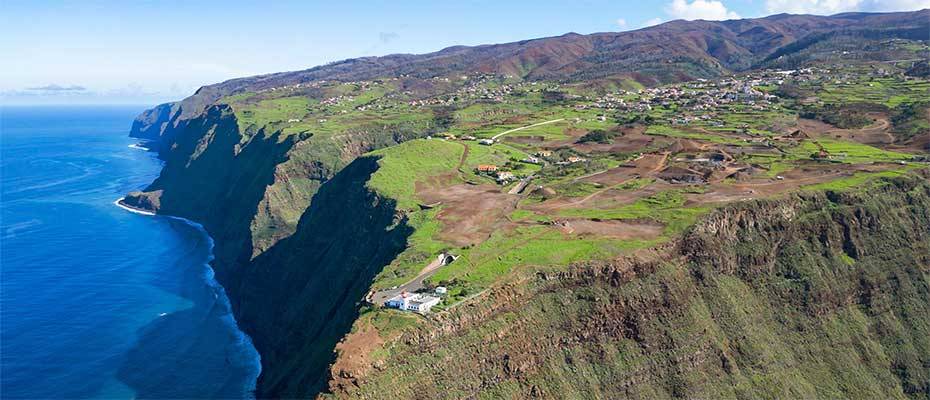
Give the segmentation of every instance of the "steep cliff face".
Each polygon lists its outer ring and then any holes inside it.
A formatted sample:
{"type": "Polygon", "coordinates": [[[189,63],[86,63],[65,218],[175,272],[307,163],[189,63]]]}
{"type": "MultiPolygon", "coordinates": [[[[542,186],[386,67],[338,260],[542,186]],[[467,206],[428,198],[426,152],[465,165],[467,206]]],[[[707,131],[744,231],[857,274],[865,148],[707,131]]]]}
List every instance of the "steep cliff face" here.
{"type": "Polygon", "coordinates": [[[925,398],[930,392],[930,306],[930,186],[925,177],[892,180],[867,192],[797,194],[783,199],[728,205],[702,221],[676,244],[646,256],[599,264],[576,265],[566,272],[529,275],[500,286],[471,303],[436,316],[391,344],[367,369],[333,371],[330,389],[341,397],[380,398],[454,398],[480,396],[511,398],[657,398],[680,397],[711,398],[925,398]]]}
{"type": "Polygon", "coordinates": [[[360,155],[373,150],[393,145],[427,134],[416,129],[398,130],[381,128],[359,129],[336,135],[315,135],[308,132],[287,135],[261,128],[247,134],[241,131],[236,112],[228,105],[218,104],[206,108],[201,114],[182,120],[169,104],[160,106],[137,118],[139,127],[132,132],[158,132],[160,128],[138,122],[142,120],[163,124],[164,132],[157,140],[165,166],[159,178],[143,191],[129,194],[124,201],[127,205],[200,221],[217,241],[216,251],[218,272],[224,274],[243,265],[295,231],[298,221],[307,209],[320,186],[360,155]],[[174,120],[163,121],[158,115],[171,115],[174,120]]]}
{"type": "Polygon", "coordinates": [[[376,157],[355,158],[361,154],[415,137],[421,133],[386,130],[361,130],[333,136],[270,133],[262,129],[247,136],[240,132],[235,112],[225,104],[207,107],[203,113],[182,123],[167,141],[161,156],[166,162],[159,178],[143,191],[128,194],[124,202],[128,205],[201,222],[216,241],[213,267],[231,299],[239,324],[253,339],[262,356],[263,374],[257,390],[264,396],[311,396],[323,387],[334,344],[347,332],[355,318],[357,302],[362,299],[374,276],[404,248],[409,231],[402,216],[395,215],[394,200],[382,198],[364,186],[377,167],[376,157]]]}
{"type": "Polygon", "coordinates": [[[154,206],[159,213],[180,216],[203,223],[217,243],[215,250],[219,275],[223,275],[242,260],[248,260],[251,254],[252,236],[249,227],[256,213],[256,206],[264,196],[267,187],[273,184],[275,167],[285,159],[296,138],[292,136],[281,141],[276,134],[268,135],[264,130],[253,136],[247,146],[240,146],[241,139],[235,116],[227,106],[212,106],[200,116],[185,123],[182,131],[178,132],[162,155],[165,160],[165,166],[159,177],[142,193],[131,193],[126,199],[127,204],[143,208],[154,206]]]}
{"type": "Polygon", "coordinates": [[[378,165],[375,158],[365,157],[356,160],[320,187],[311,206],[301,219],[294,234],[280,241],[258,257],[249,265],[224,282],[232,293],[233,304],[238,311],[241,326],[253,336],[255,344],[262,356],[263,370],[259,386],[259,395],[274,397],[305,397],[319,391],[325,384],[325,372],[333,357],[332,348],[347,333],[358,313],[358,303],[364,296],[376,274],[406,247],[406,240],[411,232],[403,215],[395,213],[395,202],[371,192],[365,184],[378,165]]]}
{"type": "Polygon", "coordinates": [[[262,354],[263,371],[258,387],[260,397],[307,397],[327,388],[339,396],[374,398],[409,396],[420,398],[467,397],[475,393],[508,397],[725,397],[748,396],[797,397],[916,397],[928,393],[930,305],[930,187],[925,178],[895,180],[868,192],[793,195],[785,199],[733,205],[714,213],[673,246],[659,249],[647,257],[571,267],[567,272],[517,276],[475,300],[433,317],[382,349],[367,368],[329,370],[337,343],[347,335],[359,315],[359,303],[375,276],[404,250],[412,230],[390,200],[365,187],[378,165],[373,156],[353,160],[358,154],[417,136],[413,133],[359,131],[331,138],[259,132],[242,135],[233,109],[217,104],[182,124],[163,153],[167,166],[147,191],[127,196],[127,204],[200,221],[217,240],[215,270],[229,294],[239,322],[262,354]]]}
{"type": "Polygon", "coordinates": [[[180,118],[180,102],[173,103],[164,103],[143,112],[135,118],[132,124],[130,132],[130,137],[138,138],[148,141],[149,148],[153,149],[162,156],[172,143],[176,134],[184,129],[183,122],[180,118]]]}

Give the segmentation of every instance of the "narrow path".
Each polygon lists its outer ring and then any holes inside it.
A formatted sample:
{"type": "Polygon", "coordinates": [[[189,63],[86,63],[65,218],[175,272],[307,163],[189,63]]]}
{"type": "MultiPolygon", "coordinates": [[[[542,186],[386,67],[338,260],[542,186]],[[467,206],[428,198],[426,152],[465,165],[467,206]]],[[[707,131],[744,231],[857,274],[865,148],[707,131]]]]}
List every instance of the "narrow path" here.
{"type": "MultiPolygon", "coordinates": [[[[630,178],[615,185],[609,186],[594,192],[577,201],[571,202],[563,206],[562,209],[566,206],[576,206],[580,204],[584,203],[597,196],[609,190],[613,189],[626,183],[634,180],[638,178],[630,178]]],[[[663,157],[657,166],[651,169],[650,173],[656,173],[660,170],[664,168],[670,155],[669,153],[662,153],[663,157]]]]}
{"type": "Polygon", "coordinates": [[[510,133],[530,128],[534,127],[548,124],[558,122],[565,120],[564,118],[563,118],[542,122],[530,125],[509,130],[500,133],[496,135],[491,138],[492,140],[496,140],[500,137],[509,133],[510,133]]]}
{"type": "Polygon", "coordinates": [[[449,306],[441,312],[449,312],[460,305],[465,304],[471,300],[484,294],[490,290],[490,288],[487,288],[468,296],[460,301],[453,304],[449,306]]]}
{"type": "Polygon", "coordinates": [[[564,205],[560,208],[570,207],[569,206],[573,207],[586,202],[591,199],[601,194],[614,188],[632,181],[637,178],[630,178],[617,184],[612,186],[605,187],[594,192],[590,194],[579,200],[574,201],[564,205]]]}
{"type": "Polygon", "coordinates": [[[458,164],[456,168],[460,173],[465,173],[462,169],[467,160],[469,153],[469,146],[465,143],[459,143],[463,146],[464,150],[461,156],[458,164]]]}
{"type": "Polygon", "coordinates": [[[573,178],[572,181],[573,183],[581,180],[596,176],[607,172],[611,170],[613,168],[609,168],[607,169],[606,169],[591,173],[573,178]]]}

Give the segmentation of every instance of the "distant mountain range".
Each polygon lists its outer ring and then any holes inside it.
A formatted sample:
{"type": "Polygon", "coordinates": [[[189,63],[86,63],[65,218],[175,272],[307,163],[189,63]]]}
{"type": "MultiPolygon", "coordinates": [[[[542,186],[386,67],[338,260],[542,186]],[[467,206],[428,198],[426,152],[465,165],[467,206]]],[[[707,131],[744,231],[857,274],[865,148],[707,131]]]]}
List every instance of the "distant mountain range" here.
{"type": "Polygon", "coordinates": [[[405,54],[350,59],[299,71],[277,73],[236,79],[204,87],[195,94],[208,102],[232,93],[318,80],[357,80],[406,75],[420,78],[472,72],[507,74],[533,80],[631,79],[647,85],[714,76],[771,64],[779,56],[784,57],[801,52],[815,44],[842,36],[861,36],[879,38],[927,39],[930,33],[930,9],[911,12],[887,13],[848,13],[826,16],[778,14],[762,18],[721,21],[674,21],[633,31],[598,33],[587,35],[569,33],[561,36],[490,45],[450,47],[433,53],[419,55],[405,54]]]}
{"type": "MultiPolygon", "coordinates": [[[[473,46],[454,46],[432,53],[418,55],[404,54],[349,59],[303,70],[239,78],[201,87],[196,93],[180,102],[162,105],[142,114],[133,129],[133,136],[154,139],[170,133],[171,128],[198,115],[208,106],[226,95],[322,80],[350,81],[403,76],[426,78],[456,74],[481,73],[507,74],[529,80],[587,81],[593,84],[611,82],[650,86],[699,78],[713,78],[724,74],[762,67],[793,68],[817,59],[823,54],[847,48],[861,51],[866,40],[879,40],[897,38],[924,40],[930,38],[930,8],[921,11],[890,13],[848,13],[826,16],[778,14],[762,18],[721,21],[674,21],[633,31],[600,33],[585,35],[570,33],[560,36],[500,44],[473,46]]],[[[874,46],[878,49],[865,57],[895,59],[896,55],[882,46],[874,46]]]]}

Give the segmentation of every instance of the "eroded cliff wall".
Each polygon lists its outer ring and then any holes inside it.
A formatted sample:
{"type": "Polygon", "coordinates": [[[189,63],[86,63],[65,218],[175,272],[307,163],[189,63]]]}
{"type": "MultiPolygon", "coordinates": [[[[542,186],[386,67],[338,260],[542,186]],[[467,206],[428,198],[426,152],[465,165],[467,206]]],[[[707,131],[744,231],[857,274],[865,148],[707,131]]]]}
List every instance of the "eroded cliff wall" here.
{"type": "Polygon", "coordinates": [[[131,193],[124,200],[127,205],[201,222],[215,240],[213,268],[230,297],[239,325],[251,336],[262,357],[263,372],[257,389],[262,396],[289,397],[312,396],[325,386],[327,365],[332,361],[334,344],[346,334],[373,277],[405,247],[409,230],[402,215],[395,215],[394,200],[382,198],[364,186],[377,167],[377,158],[357,156],[375,149],[392,145],[426,133],[385,129],[360,130],[334,136],[314,136],[310,134],[282,135],[261,130],[247,136],[241,132],[235,112],[224,104],[207,107],[202,114],[180,123],[172,134],[159,136],[165,165],[158,179],[143,191],[131,193]]]}
{"type": "Polygon", "coordinates": [[[375,275],[405,248],[410,229],[390,200],[365,187],[378,162],[373,157],[354,158],[365,151],[403,141],[416,134],[355,132],[335,142],[316,142],[311,135],[281,136],[261,131],[247,137],[240,133],[235,113],[220,104],[183,123],[162,151],[166,164],[161,176],[144,192],[127,196],[128,204],[202,222],[217,241],[214,269],[230,295],[239,322],[262,354],[263,372],[258,386],[259,396],[306,398],[326,388],[339,396],[440,398],[469,396],[610,398],[615,397],[918,397],[928,395],[930,355],[930,214],[930,187],[925,176],[893,180],[868,191],[805,193],[724,207],[698,224],[682,240],[640,259],[574,266],[563,272],[518,277],[404,335],[368,369],[358,371],[330,370],[335,344],[347,334],[358,315],[359,303],[375,275]]]}
{"type": "Polygon", "coordinates": [[[388,353],[365,370],[333,371],[330,389],[340,397],[379,398],[465,398],[477,395],[495,398],[737,398],[926,398],[930,392],[930,222],[930,187],[925,176],[890,180],[869,190],[794,194],[782,199],[748,202],[724,207],[699,223],[680,242],[643,257],[576,266],[563,273],[539,273],[504,284],[475,301],[435,317],[398,340],[388,353]]]}

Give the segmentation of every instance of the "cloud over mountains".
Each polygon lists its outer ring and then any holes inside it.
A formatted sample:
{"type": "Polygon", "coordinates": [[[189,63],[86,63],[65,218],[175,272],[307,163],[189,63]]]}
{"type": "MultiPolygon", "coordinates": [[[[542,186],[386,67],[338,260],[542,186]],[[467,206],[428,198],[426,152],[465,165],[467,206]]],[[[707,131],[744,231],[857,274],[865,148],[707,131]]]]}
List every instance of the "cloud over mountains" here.
{"type": "Polygon", "coordinates": [[[828,15],[845,12],[862,11],[878,12],[889,11],[912,11],[926,8],[930,8],[930,0],[766,0],[765,5],[767,13],[776,13],[813,14],[828,15]]]}
{"type": "Polygon", "coordinates": [[[712,0],[674,0],[663,9],[667,14],[674,19],[697,20],[695,19],[714,20],[737,19],[741,17],[735,12],[728,10],[726,6],[720,1],[712,0]]]}

